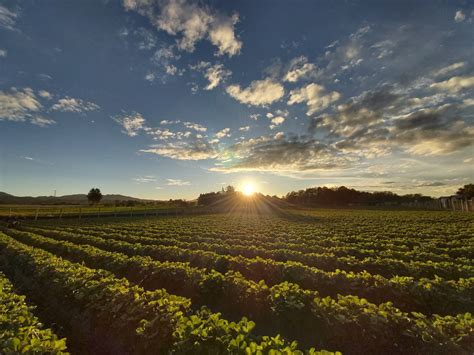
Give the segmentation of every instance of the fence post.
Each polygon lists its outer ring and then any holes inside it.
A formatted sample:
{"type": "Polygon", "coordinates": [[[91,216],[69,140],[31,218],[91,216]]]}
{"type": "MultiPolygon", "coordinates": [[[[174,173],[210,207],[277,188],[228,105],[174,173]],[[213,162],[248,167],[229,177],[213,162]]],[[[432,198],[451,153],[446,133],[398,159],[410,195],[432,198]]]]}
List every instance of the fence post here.
{"type": "Polygon", "coordinates": [[[133,206],[131,206],[130,211],[130,217],[134,216],[133,215],[133,206]]]}
{"type": "Polygon", "coordinates": [[[63,209],[60,209],[59,215],[59,219],[63,218],[62,217],[63,209]]]}
{"type": "Polygon", "coordinates": [[[35,216],[35,222],[38,218],[39,210],[39,208],[37,208],[35,216]]]}

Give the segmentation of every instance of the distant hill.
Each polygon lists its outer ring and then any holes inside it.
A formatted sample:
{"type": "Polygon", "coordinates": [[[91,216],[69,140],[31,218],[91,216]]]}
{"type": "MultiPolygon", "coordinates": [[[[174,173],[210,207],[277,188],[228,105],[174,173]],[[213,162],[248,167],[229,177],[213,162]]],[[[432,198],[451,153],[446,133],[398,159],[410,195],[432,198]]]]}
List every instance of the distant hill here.
{"type": "MultiPolygon", "coordinates": [[[[52,196],[40,196],[36,197],[26,196],[22,197],[9,194],[4,192],[0,192],[0,204],[10,204],[33,205],[47,205],[70,204],[87,204],[88,202],[86,194],[77,194],[60,196],[56,197],[52,196]]],[[[101,203],[112,203],[116,201],[150,202],[155,200],[149,200],[116,194],[108,194],[103,196],[101,203]]]]}

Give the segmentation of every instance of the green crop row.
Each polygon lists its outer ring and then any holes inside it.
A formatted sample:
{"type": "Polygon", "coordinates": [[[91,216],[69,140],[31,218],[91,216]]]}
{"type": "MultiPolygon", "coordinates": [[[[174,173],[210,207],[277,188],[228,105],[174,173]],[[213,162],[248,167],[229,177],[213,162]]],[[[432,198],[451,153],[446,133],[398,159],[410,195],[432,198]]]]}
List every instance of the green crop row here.
{"type": "Polygon", "coordinates": [[[356,273],[342,271],[328,272],[293,262],[277,262],[270,259],[234,257],[196,250],[183,250],[179,248],[136,244],[90,236],[80,236],[63,232],[50,232],[42,234],[55,239],[70,241],[79,244],[88,244],[105,250],[123,253],[127,255],[144,255],[149,256],[157,260],[179,262],[188,262],[192,266],[203,268],[214,269],[223,273],[229,270],[241,273],[245,278],[258,282],[263,279],[270,286],[287,281],[295,283],[306,289],[318,290],[322,295],[335,297],[339,294],[354,294],[368,299],[374,303],[392,302],[398,307],[405,310],[416,310],[428,314],[451,314],[462,313],[474,309],[474,278],[455,280],[445,280],[441,278],[416,280],[409,277],[395,277],[388,279],[378,275],[373,275],[367,272],[356,273]]]}
{"type": "Polygon", "coordinates": [[[294,284],[284,283],[269,288],[263,282],[257,283],[246,280],[239,273],[229,272],[223,275],[215,271],[206,273],[182,263],[161,263],[139,256],[129,258],[123,254],[107,252],[90,246],[78,246],[68,242],[58,241],[24,232],[13,231],[12,235],[21,241],[93,267],[108,269],[119,276],[124,276],[150,289],[163,287],[175,293],[182,294],[192,298],[194,304],[207,304],[212,308],[234,317],[246,315],[257,321],[261,331],[278,332],[307,344],[322,347],[336,346],[340,349],[351,352],[359,348],[351,342],[356,337],[364,349],[389,349],[406,352],[416,351],[467,350],[473,345],[469,333],[474,323],[469,314],[452,317],[427,317],[420,313],[409,314],[400,311],[388,303],[377,306],[357,297],[343,296],[333,299],[328,297],[322,298],[317,292],[304,290],[294,284]],[[407,327],[404,332],[400,332],[401,327],[407,327]],[[457,329],[454,334],[451,329],[457,329]]]}
{"type": "MultiPolygon", "coordinates": [[[[377,274],[386,277],[390,277],[398,275],[418,278],[425,277],[433,278],[437,276],[450,279],[474,277],[474,266],[466,265],[457,265],[450,262],[413,261],[407,262],[399,260],[380,257],[367,258],[360,260],[353,257],[338,257],[332,254],[307,254],[286,250],[275,250],[273,251],[251,246],[243,248],[202,243],[184,243],[174,242],[173,245],[160,245],[160,239],[124,235],[109,239],[160,247],[178,248],[182,250],[202,251],[216,253],[222,256],[242,256],[248,258],[253,258],[257,257],[279,261],[293,261],[328,271],[339,269],[356,272],[367,271],[372,274],[377,274]]],[[[47,229],[34,227],[22,227],[26,230],[36,232],[49,234],[58,233],[65,235],[67,232],[52,231],[47,229]]]]}
{"type": "Polygon", "coordinates": [[[117,221],[112,224],[97,220],[88,220],[88,224],[71,222],[66,225],[60,223],[61,227],[81,228],[90,230],[101,229],[108,231],[120,230],[130,233],[148,230],[158,237],[174,236],[205,237],[219,239],[276,241],[312,245],[339,246],[369,242],[384,248],[402,247],[409,250],[414,247],[435,252],[442,250],[452,257],[464,256],[471,259],[474,252],[473,245],[474,226],[471,216],[465,215],[430,212],[426,215],[420,212],[370,211],[342,211],[316,211],[306,216],[293,213],[293,218],[265,217],[213,215],[209,216],[185,216],[174,218],[144,219],[123,221],[117,221]],[[458,250],[456,248],[464,249],[462,253],[458,250]],[[454,249],[456,254],[450,254],[454,249]]]}
{"type": "Polygon", "coordinates": [[[60,339],[49,329],[45,329],[38,319],[33,313],[33,307],[27,305],[25,301],[25,297],[17,294],[13,291],[13,286],[3,273],[0,272],[0,354],[20,354],[24,353],[33,354],[42,354],[46,353],[53,354],[67,354],[66,343],[65,339],[60,339]]]}
{"type": "MultiPolygon", "coordinates": [[[[269,353],[274,351],[286,354],[299,353],[296,342],[288,344],[278,336],[274,337],[254,337],[251,333],[256,324],[244,318],[237,322],[230,322],[224,319],[217,313],[212,313],[205,309],[192,314],[189,299],[169,294],[165,290],[145,291],[141,287],[130,285],[126,279],[117,279],[107,271],[91,269],[84,266],[60,259],[45,251],[29,247],[14,240],[4,234],[0,234],[0,265],[15,281],[24,292],[28,294],[51,315],[64,326],[66,332],[72,335],[70,341],[78,352],[101,353],[186,353],[190,354],[231,353],[269,353]]],[[[312,348],[308,353],[317,354],[312,348]]]]}
{"type": "MultiPolygon", "coordinates": [[[[238,274],[230,273],[224,275],[214,272],[204,275],[196,273],[196,270],[189,270],[191,275],[201,277],[186,280],[186,269],[176,275],[177,268],[170,270],[160,269],[161,264],[137,257],[130,259],[123,255],[104,252],[97,249],[76,247],[70,243],[55,243],[51,241],[49,245],[54,251],[74,256],[77,261],[92,262],[96,268],[104,266],[119,273],[127,272],[145,283],[150,283],[150,276],[161,288],[160,277],[152,278],[157,274],[166,274],[166,271],[172,271],[181,283],[191,288],[195,285],[196,297],[209,305],[217,300],[224,301],[223,306],[235,311],[242,307],[253,307],[256,320],[292,338],[298,338],[305,343],[325,347],[336,347],[347,352],[375,351],[382,348],[392,352],[415,353],[455,351],[460,353],[474,350],[473,337],[471,333],[474,322],[469,313],[455,317],[426,316],[420,313],[409,314],[400,311],[388,303],[377,306],[355,296],[340,296],[336,299],[319,297],[318,292],[303,290],[296,284],[284,283],[269,288],[262,283],[250,283],[238,274]],[[354,344],[356,338],[358,343],[354,344]]],[[[47,240],[41,242],[39,237],[16,231],[17,236],[21,235],[30,241],[37,241],[37,246],[44,246],[48,244],[47,240]]],[[[167,274],[164,279],[170,280],[173,275],[167,274]]]]}
{"type": "MultiPolygon", "coordinates": [[[[167,235],[156,234],[152,229],[145,226],[139,230],[129,230],[125,228],[119,229],[99,226],[95,229],[87,228],[55,227],[46,229],[119,239],[135,237],[140,237],[140,242],[146,244],[173,245],[189,249],[201,248],[205,250],[217,250],[221,253],[229,253],[229,250],[241,254],[248,251],[257,249],[266,252],[271,251],[279,257],[284,257],[290,260],[299,261],[312,260],[311,256],[323,253],[328,256],[335,257],[348,257],[354,260],[358,260],[377,257],[387,259],[393,259],[404,262],[411,261],[423,261],[430,260],[434,262],[448,262],[459,266],[473,265],[473,259],[466,255],[453,257],[448,254],[446,248],[438,249],[439,253],[417,248],[411,250],[407,247],[393,246],[388,249],[381,249],[372,241],[360,241],[356,243],[326,246],[324,241],[320,243],[314,240],[310,243],[304,242],[294,243],[290,240],[282,241],[265,241],[258,237],[251,239],[205,237],[196,235],[190,236],[175,232],[167,235]]],[[[466,252],[466,248],[461,249],[466,252]]]]}

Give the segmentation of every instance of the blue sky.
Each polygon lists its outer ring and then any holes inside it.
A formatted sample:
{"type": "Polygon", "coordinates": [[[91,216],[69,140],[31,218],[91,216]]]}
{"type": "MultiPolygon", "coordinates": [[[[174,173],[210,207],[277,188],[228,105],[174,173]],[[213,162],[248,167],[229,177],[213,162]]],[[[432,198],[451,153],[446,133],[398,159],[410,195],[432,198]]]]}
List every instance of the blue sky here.
{"type": "Polygon", "coordinates": [[[95,185],[105,193],[119,193],[147,198],[195,198],[201,192],[217,190],[228,183],[238,187],[251,180],[262,193],[279,195],[304,187],[345,185],[363,190],[388,190],[400,193],[450,194],[474,178],[474,4],[469,1],[226,1],[143,0],[101,1],[0,1],[0,190],[19,195],[39,195],[83,193],[95,185]]]}

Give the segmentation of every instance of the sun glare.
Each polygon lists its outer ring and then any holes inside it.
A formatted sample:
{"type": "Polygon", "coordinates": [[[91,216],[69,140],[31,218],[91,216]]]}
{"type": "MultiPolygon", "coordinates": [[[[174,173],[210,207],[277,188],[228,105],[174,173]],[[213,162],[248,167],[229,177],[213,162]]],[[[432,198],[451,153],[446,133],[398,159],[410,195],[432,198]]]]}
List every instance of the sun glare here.
{"type": "Polygon", "coordinates": [[[252,183],[247,183],[249,182],[245,183],[244,184],[242,188],[242,193],[246,196],[252,196],[255,192],[255,185],[252,183]]]}

